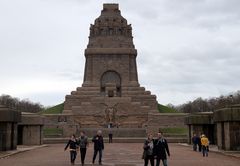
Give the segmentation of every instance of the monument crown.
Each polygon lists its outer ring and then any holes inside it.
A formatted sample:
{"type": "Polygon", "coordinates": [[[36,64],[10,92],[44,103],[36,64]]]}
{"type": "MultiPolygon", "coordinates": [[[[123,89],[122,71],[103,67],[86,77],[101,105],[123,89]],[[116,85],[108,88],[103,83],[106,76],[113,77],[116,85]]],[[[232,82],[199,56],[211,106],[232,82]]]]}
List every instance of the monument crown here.
{"type": "Polygon", "coordinates": [[[118,8],[118,4],[104,4],[103,6],[103,10],[101,11],[101,15],[93,22],[95,23],[90,25],[90,31],[89,42],[87,48],[134,48],[134,46],[132,38],[132,29],[131,24],[128,24],[126,19],[125,18],[121,16],[121,12],[118,8]]]}
{"type": "Polygon", "coordinates": [[[117,4],[113,4],[115,3],[111,4],[103,4],[103,10],[101,11],[101,15],[106,15],[110,14],[115,13],[119,15],[120,15],[119,5],[117,4]]]}

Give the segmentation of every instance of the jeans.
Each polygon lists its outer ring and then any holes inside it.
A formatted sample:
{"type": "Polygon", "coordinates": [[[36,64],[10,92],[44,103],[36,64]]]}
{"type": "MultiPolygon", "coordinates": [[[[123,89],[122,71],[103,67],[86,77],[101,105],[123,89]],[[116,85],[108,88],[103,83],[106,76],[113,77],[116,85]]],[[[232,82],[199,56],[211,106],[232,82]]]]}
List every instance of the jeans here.
{"type": "Polygon", "coordinates": [[[109,143],[113,143],[113,134],[109,134],[109,143]]]}
{"type": "Polygon", "coordinates": [[[102,161],[102,149],[98,149],[100,150],[94,150],[93,161],[94,164],[95,162],[95,160],[98,153],[99,151],[99,163],[103,162],[102,161]]]}
{"type": "Polygon", "coordinates": [[[162,160],[164,166],[167,166],[167,159],[161,159],[157,157],[157,159],[156,166],[160,166],[160,160],[162,160]]]}
{"type": "Polygon", "coordinates": [[[198,149],[200,153],[202,150],[202,145],[200,144],[198,144],[198,149]]]}
{"type": "Polygon", "coordinates": [[[145,159],[144,160],[144,164],[145,162],[144,166],[148,166],[149,161],[150,159],[150,162],[151,166],[154,166],[154,156],[152,155],[147,155],[145,159]]]}
{"type": "Polygon", "coordinates": [[[87,148],[80,148],[81,158],[81,163],[84,164],[86,153],[87,148]]]}
{"type": "Polygon", "coordinates": [[[208,150],[206,146],[202,146],[202,149],[203,157],[208,156],[208,150]]]}
{"type": "Polygon", "coordinates": [[[197,144],[193,144],[193,150],[196,151],[197,151],[197,144]]]}
{"type": "Polygon", "coordinates": [[[74,163],[76,158],[77,152],[76,151],[72,151],[71,149],[70,153],[70,157],[71,163],[74,163]]]}

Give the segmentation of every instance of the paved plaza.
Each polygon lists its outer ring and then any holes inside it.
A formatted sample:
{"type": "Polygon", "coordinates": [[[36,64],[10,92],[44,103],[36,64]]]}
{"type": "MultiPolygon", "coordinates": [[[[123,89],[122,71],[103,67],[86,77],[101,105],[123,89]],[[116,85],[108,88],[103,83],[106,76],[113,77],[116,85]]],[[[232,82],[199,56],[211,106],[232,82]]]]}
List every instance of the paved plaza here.
{"type": "MultiPolygon", "coordinates": [[[[65,166],[70,165],[69,159],[69,155],[68,151],[63,151],[65,144],[53,144],[48,146],[20,153],[4,158],[0,159],[0,165],[3,166],[65,166]]],[[[190,147],[188,147],[176,144],[170,144],[170,148],[171,156],[169,159],[169,165],[172,166],[182,166],[180,165],[189,166],[237,166],[240,164],[240,158],[226,156],[218,153],[210,152],[209,157],[205,158],[202,157],[201,153],[197,152],[193,152],[190,147]]],[[[105,144],[103,163],[104,165],[134,166],[143,166],[143,160],[141,159],[142,151],[142,144],[136,143],[127,143],[123,144],[119,143],[112,144],[105,144]]],[[[90,145],[87,152],[86,165],[90,165],[93,152],[93,147],[90,145]]],[[[80,165],[80,158],[79,153],[76,161],[76,165],[80,165]]]]}

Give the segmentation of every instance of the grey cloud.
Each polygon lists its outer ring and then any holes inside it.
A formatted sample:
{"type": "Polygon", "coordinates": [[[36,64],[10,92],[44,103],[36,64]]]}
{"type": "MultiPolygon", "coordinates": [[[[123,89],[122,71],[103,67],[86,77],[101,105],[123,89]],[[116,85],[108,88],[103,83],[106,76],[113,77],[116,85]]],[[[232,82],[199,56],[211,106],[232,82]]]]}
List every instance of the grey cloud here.
{"type": "MultiPolygon", "coordinates": [[[[137,60],[140,83],[158,97],[159,102],[165,104],[169,103],[178,104],[201,96],[206,98],[239,90],[240,74],[240,42],[239,38],[240,28],[240,1],[236,0],[167,0],[154,0],[148,1],[136,0],[118,2],[123,15],[133,27],[134,41],[138,54],[137,60]]],[[[103,0],[98,1],[94,0],[85,1],[73,0],[62,0],[36,1],[24,0],[13,3],[6,1],[0,1],[0,18],[2,22],[0,29],[0,71],[1,79],[7,80],[28,81],[34,82],[36,78],[43,80],[49,80],[51,86],[60,81],[66,81],[66,85],[61,85],[69,89],[56,91],[40,93],[34,91],[18,95],[21,97],[28,98],[49,105],[54,105],[63,100],[65,95],[69,93],[82,83],[84,68],[84,50],[87,46],[89,31],[89,26],[101,12],[103,0]]],[[[4,93],[5,87],[0,87],[0,93],[4,93]]]]}

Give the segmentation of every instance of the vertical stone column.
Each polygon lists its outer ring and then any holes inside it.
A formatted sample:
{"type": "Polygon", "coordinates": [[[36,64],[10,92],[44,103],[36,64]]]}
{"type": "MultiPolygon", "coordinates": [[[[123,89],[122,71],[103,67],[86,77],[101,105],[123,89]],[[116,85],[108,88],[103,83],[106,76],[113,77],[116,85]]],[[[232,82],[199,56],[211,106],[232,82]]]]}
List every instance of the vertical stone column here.
{"type": "Polygon", "coordinates": [[[0,151],[2,151],[6,150],[6,125],[8,124],[0,122],[0,151]]]}
{"type": "Polygon", "coordinates": [[[16,149],[17,147],[18,133],[17,123],[12,123],[13,127],[12,125],[13,129],[12,135],[13,134],[12,136],[13,138],[13,149],[16,149]]]}
{"type": "Polygon", "coordinates": [[[230,150],[230,133],[229,122],[224,122],[224,128],[225,142],[225,148],[226,150],[230,150]]]}
{"type": "Polygon", "coordinates": [[[194,128],[193,130],[193,125],[188,125],[189,130],[188,137],[188,143],[191,144],[192,143],[192,139],[194,128]]]}
{"type": "Polygon", "coordinates": [[[221,146],[223,146],[222,139],[222,128],[221,123],[217,123],[216,126],[217,124],[217,144],[219,149],[220,149],[224,148],[221,146]]]}
{"type": "Polygon", "coordinates": [[[136,55],[130,55],[129,58],[129,80],[132,85],[138,85],[138,79],[137,72],[136,59],[136,55]]]}
{"type": "Polygon", "coordinates": [[[85,70],[84,75],[84,79],[83,86],[87,86],[91,85],[92,81],[92,76],[93,78],[92,71],[92,55],[86,55],[85,70]]]}

